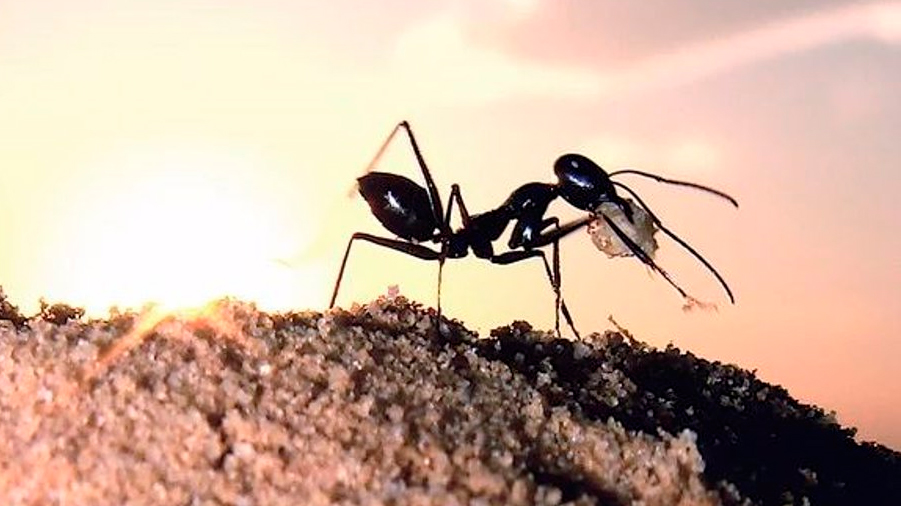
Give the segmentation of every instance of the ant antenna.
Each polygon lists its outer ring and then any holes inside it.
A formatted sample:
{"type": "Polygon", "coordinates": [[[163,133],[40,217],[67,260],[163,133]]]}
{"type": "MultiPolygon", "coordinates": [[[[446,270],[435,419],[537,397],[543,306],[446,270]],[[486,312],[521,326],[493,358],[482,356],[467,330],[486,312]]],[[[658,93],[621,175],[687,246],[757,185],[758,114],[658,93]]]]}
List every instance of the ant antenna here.
{"type": "Polygon", "coordinates": [[[636,257],[652,269],[658,273],[677,290],[682,297],[688,299],[694,299],[684,291],[671,277],[665,270],[658,266],[648,254],[637,244],[610,218],[602,213],[598,213],[619,238],[630,250],[636,257]]]}
{"type": "Polygon", "coordinates": [[[642,171],[635,169],[623,169],[611,172],[608,175],[612,177],[618,174],[630,174],[637,175],[649,178],[661,183],[665,183],[680,186],[684,186],[709,193],[715,195],[728,201],[735,207],[739,207],[737,200],[723,192],[706,186],[691,182],[669,179],[655,174],[642,171]]]}
{"type": "Polygon", "coordinates": [[[665,226],[638,194],[624,184],[613,180],[613,184],[621,188],[630,194],[646,212],[656,226],[667,235],[689,252],[707,268],[717,279],[728,295],[730,302],[734,304],[735,300],[732,292],[725,280],[711,264],[698,252],[686,242],[665,226]]]}

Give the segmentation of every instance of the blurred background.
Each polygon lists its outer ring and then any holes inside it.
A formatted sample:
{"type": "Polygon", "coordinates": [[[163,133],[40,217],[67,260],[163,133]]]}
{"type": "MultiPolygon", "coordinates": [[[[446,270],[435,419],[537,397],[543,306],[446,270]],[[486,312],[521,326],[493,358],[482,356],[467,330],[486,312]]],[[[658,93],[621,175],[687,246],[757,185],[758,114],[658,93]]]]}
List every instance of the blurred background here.
{"type": "MultiPolygon", "coordinates": [[[[896,222],[901,214],[901,99],[901,2],[656,0],[640,2],[544,0],[331,1],[39,0],[0,3],[0,283],[12,301],[30,312],[41,298],[83,306],[96,315],[154,300],[173,307],[196,305],[225,294],[240,297],[268,309],[325,309],[347,239],[354,230],[385,235],[363,200],[347,194],[390,129],[401,119],[410,120],[441,192],[458,182],[471,213],[493,209],[525,181],[553,181],[552,162],[564,152],[582,152],[609,170],[627,166],[707,184],[737,196],[740,210],[701,193],[623,175],[666,223],[717,266],[737,295],[731,306],[713,277],[677,245],[662,238],[657,259],[691,294],[719,305],[719,312],[683,312],[677,293],[634,259],[606,259],[581,232],[562,241],[564,296],[582,333],[609,329],[608,315],[652,345],[674,344],[709,359],[735,363],[838,415],[839,422],[857,427],[860,436],[901,450],[901,260],[896,222]]],[[[553,326],[553,297],[539,262],[500,267],[470,258],[446,266],[443,304],[447,314],[484,333],[519,318],[543,329],[553,326]]],[[[407,297],[434,306],[437,266],[361,242],[354,248],[338,304],[369,301],[396,284],[407,297]]],[[[379,168],[422,180],[406,144],[397,142],[379,168]]],[[[549,212],[566,220],[581,216],[561,201],[549,212]]]]}

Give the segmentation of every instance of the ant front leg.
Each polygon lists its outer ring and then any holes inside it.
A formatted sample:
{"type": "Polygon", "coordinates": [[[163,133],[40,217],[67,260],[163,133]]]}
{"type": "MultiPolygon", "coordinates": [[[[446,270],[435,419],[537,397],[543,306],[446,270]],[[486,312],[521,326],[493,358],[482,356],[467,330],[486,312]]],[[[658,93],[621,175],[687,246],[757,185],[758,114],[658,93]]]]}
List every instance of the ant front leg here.
{"type": "Polygon", "coordinates": [[[425,260],[443,260],[442,254],[423,246],[400,240],[381,237],[366,233],[358,232],[352,235],[348,243],[334,288],[332,296],[329,304],[329,308],[333,308],[335,303],[353,242],[357,239],[361,239],[397,251],[425,260]]]}
{"type": "Polygon", "coordinates": [[[542,222],[542,229],[554,223],[557,227],[552,231],[540,235],[530,242],[531,247],[536,248],[548,245],[553,243],[588,225],[594,219],[591,215],[559,225],[559,221],[555,218],[550,218],[542,222]]]}
{"type": "MultiPolygon", "coordinates": [[[[612,220],[601,212],[597,217],[603,219],[620,240],[625,244],[636,258],[663,277],[671,286],[673,286],[682,297],[687,299],[691,298],[672,278],[665,270],[661,267],[612,220]]],[[[534,247],[538,247],[550,244],[588,225],[594,219],[598,219],[594,216],[588,216],[572,221],[561,226],[557,229],[546,234],[543,234],[533,241],[534,247]]]]}

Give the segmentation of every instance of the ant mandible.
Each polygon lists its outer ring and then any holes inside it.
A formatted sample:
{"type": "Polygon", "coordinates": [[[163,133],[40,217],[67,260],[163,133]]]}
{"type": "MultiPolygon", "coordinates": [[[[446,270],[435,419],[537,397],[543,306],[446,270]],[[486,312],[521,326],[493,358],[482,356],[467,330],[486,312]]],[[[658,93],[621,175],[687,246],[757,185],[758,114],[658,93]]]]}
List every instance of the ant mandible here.
{"type": "Polygon", "coordinates": [[[693,300],[615,221],[601,211],[601,204],[611,203],[619,207],[629,222],[633,223],[634,207],[616,192],[617,186],[632,196],[653,224],[699,260],[718,280],[734,304],[734,296],[722,276],[693,248],[666,227],[634,191],[610,177],[620,174],[631,174],[651,178],[658,182],[688,187],[710,193],[738,206],[737,201],[727,194],[699,184],[671,179],[633,169],[625,169],[608,173],[588,158],[577,154],[562,155],[553,166],[559,183],[528,183],[517,188],[500,207],[480,214],[469,216],[458,185],[453,184],[445,213],[439,193],[408,122],[402,121],[392,131],[358,181],[360,191],[375,217],[399,239],[381,237],[362,232],[354,233],[349,240],[334,288],[329,308],[334,306],[353,241],[359,238],[421,259],[439,261],[437,315],[440,326],[441,307],[440,303],[442,270],[445,259],[465,257],[471,248],[475,256],[498,264],[510,264],[530,258],[541,258],[556,297],[555,328],[559,335],[559,315],[561,311],[574,334],[579,336],[562,296],[559,257],[559,240],[601,218],[634,256],[658,273],[686,299],[693,300]],[[405,130],[426,183],[426,189],[404,176],[372,170],[399,130],[405,130]],[[561,225],[557,217],[544,218],[550,203],[559,196],[575,208],[589,212],[588,216],[561,225]],[[511,221],[516,222],[508,243],[509,251],[495,255],[492,243],[499,238],[511,221]],[[464,225],[454,232],[450,227],[451,209],[456,202],[464,225]],[[553,245],[553,268],[549,265],[544,252],[539,247],[553,245]],[[427,241],[441,244],[438,252],[419,244],[427,241]]]}

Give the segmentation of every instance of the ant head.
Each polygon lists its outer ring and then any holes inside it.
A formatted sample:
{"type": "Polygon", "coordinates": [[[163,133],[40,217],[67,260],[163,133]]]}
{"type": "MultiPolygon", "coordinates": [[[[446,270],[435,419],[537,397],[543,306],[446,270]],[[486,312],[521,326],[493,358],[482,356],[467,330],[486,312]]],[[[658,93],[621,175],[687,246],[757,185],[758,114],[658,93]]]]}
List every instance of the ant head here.
{"type": "Polygon", "coordinates": [[[617,201],[617,196],[614,187],[607,173],[599,166],[587,157],[577,154],[566,154],[557,159],[554,165],[554,170],[557,177],[559,194],[571,205],[581,210],[592,211],[603,202],[617,201]]]}

